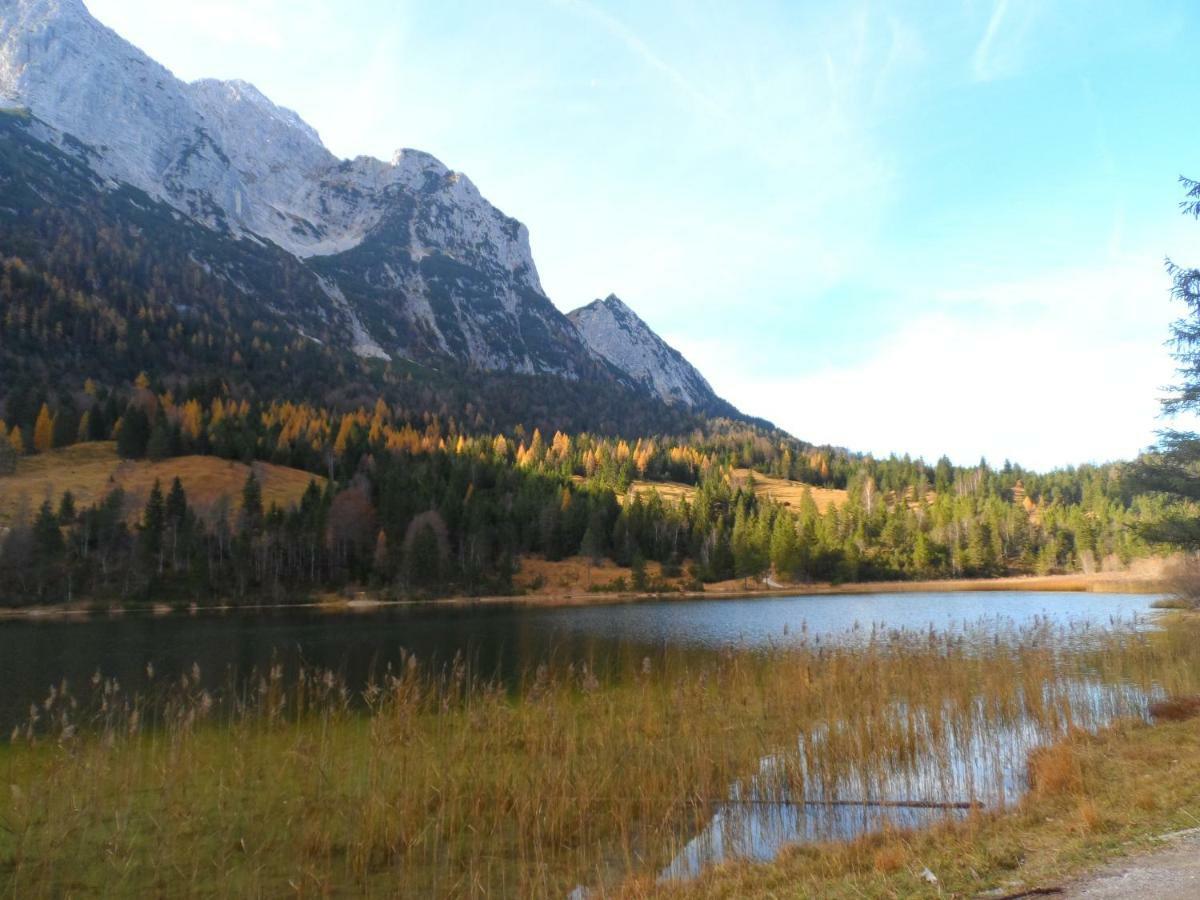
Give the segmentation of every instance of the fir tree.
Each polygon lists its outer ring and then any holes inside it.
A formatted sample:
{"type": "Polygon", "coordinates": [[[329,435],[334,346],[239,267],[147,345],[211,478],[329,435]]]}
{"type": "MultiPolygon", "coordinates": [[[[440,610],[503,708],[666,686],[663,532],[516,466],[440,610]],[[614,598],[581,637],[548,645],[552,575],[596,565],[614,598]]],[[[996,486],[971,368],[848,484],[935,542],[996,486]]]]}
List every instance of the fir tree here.
{"type": "Polygon", "coordinates": [[[261,486],[252,467],[243,488],[242,495],[242,506],[240,515],[241,529],[246,533],[257,534],[261,528],[263,519],[263,504],[261,486]]]}
{"type": "Polygon", "coordinates": [[[163,535],[166,522],[166,507],[159,480],[155,479],[142,516],[140,543],[143,559],[158,575],[163,571],[164,554],[163,535]]]}

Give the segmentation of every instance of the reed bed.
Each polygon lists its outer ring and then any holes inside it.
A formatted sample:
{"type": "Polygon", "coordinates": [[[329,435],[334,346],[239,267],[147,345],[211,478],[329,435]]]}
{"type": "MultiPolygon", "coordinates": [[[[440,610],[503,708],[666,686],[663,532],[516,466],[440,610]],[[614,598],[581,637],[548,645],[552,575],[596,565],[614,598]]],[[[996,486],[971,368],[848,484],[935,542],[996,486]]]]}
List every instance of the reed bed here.
{"type": "Polygon", "coordinates": [[[149,672],[141,685],[120,685],[99,673],[86,685],[55,685],[0,750],[0,883],[12,897],[107,894],[214,895],[555,896],[657,889],[733,852],[766,855],[775,851],[758,815],[774,816],[783,839],[827,840],[969,816],[1018,803],[1029,786],[1030,756],[1065,736],[1148,715],[1150,703],[1200,693],[1200,629],[1187,622],[1162,630],[1128,628],[1082,631],[1039,624],[1024,629],[968,629],[951,634],[868,630],[835,642],[811,640],[767,651],[669,652],[622,660],[552,661],[534,667],[515,686],[473,674],[460,658],[441,666],[410,657],[356,693],[330,671],[272,669],[215,689],[198,669],[168,681],[149,672]]]}

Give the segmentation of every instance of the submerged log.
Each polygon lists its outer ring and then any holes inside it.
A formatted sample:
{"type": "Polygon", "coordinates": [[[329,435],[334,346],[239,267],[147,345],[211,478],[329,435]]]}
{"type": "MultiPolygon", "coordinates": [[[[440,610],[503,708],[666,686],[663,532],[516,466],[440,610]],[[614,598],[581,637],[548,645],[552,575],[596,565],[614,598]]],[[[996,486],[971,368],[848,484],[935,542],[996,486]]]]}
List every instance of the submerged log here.
{"type": "Polygon", "coordinates": [[[978,801],[955,802],[946,802],[922,800],[782,800],[760,799],[728,799],[710,801],[717,804],[740,805],[757,805],[848,807],[920,808],[927,809],[959,809],[968,810],[983,807],[978,801]]]}

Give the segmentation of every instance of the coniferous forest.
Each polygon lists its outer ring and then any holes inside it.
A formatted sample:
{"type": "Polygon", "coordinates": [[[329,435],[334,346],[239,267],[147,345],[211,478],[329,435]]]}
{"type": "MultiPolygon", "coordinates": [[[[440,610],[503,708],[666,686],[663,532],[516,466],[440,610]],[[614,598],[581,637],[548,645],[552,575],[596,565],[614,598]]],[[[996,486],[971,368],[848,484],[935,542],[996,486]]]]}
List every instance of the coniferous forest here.
{"type": "Polygon", "coordinates": [[[897,458],[877,460],[833,448],[810,446],[761,425],[715,418],[685,434],[633,437],[532,429],[481,432],[428,412],[418,416],[378,400],[372,407],[341,411],[299,403],[236,399],[222,382],[166,383],[141,374],[132,385],[110,388],[87,381],[79,392],[10,391],[6,399],[0,467],[11,472],[25,459],[80,442],[112,440],[122,459],[157,461],[197,456],[276,464],[311,473],[300,501],[285,508],[266,503],[253,468],[236,498],[197,508],[178,479],[156,483],[143,502],[116,487],[95,504],[83,508],[68,491],[19,503],[0,551],[0,582],[6,604],[85,598],[107,601],[274,599],[354,586],[396,596],[510,594],[520,558],[532,553],[553,560],[579,555],[632,568],[631,590],[697,590],[716,580],[857,581],[1092,571],[1148,553],[1133,526],[1156,515],[1156,500],[1129,494],[1116,464],[1037,474],[1012,465],[963,467],[897,458]],[[810,491],[788,506],[755,491],[755,475],[845,491],[845,501],[820,511],[810,491]],[[655,485],[693,488],[673,499],[655,485]],[[651,561],[661,564],[653,578],[645,570],[651,561]]]}

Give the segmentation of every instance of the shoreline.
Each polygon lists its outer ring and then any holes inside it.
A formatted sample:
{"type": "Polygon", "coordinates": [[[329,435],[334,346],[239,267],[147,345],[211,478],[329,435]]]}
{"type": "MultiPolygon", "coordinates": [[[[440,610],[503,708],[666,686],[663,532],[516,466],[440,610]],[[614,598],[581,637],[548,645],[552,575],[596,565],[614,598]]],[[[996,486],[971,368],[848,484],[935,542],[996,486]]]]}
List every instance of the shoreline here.
{"type": "Polygon", "coordinates": [[[85,602],[0,609],[0,621],[81,620],[104,616],[147,615],[158,617],[218,612],[242,612],[310,609],[331,612],[364,612],[393,607],[461,607],[505,605],[550,608],[596,606],[679,600],[721,600],[842,595],[985,592],[1011,591],[1030,592],[1160,594],[1162,585],[1155,579],[1128,572],[1113,573],[1007,576],[982,579],[943,579],[939,580],[793,584],[789,586],[757,587],[750,584],[721,586],[702,591],[647,593],[616,593],[569,590],[517,595],[457,596],[427,600],[387,600],[363,591],[351,596],[325,596],[294,603],[215,604],[178,606],[162,603],[131,607],[103,606],[85,602]]]}

